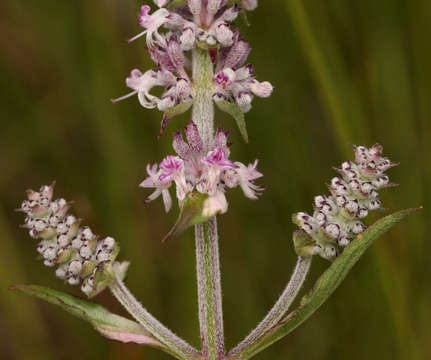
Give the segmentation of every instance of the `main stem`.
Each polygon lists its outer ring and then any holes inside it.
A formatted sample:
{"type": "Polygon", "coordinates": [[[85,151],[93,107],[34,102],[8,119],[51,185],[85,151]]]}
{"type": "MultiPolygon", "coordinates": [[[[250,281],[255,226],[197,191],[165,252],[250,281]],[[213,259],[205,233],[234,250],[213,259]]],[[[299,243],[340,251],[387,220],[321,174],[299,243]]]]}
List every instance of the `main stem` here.
{"type": "MultiPolygon", "coordinates": [[[[217,221],[214,216],[209,221],[195,226],[196,258],[198,297],[200,330],[202,346],[202,354],[206,359],[213,360],[223,359],[225,355],[223,321],[221,283],[218,242],[217,221]]],[[[214,137],[214,107],[212,97],[214,69],[208,51],[196,49],[193,52],[193,82],[195,91],[192,118],[196,124],[203,141],[204,153],[209,151],[214,137]]]]}
{"type": "Polygon", "coordinates": [[[210,150],[210,147],[214,137],[214,106],[212,97],[213,93],[213,86],[214,68],[207,50],[194,49],[192,53],[193,71],[194,101],[192,113],[192,119],[197,126],[204,145],[204,153],[210,150]]]}

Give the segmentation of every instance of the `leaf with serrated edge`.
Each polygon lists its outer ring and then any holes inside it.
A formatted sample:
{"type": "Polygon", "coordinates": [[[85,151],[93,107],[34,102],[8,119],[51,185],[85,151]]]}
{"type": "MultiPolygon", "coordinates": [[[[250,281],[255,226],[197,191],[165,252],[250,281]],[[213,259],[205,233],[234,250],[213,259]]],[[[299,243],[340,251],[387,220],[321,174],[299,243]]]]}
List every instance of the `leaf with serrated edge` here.
{"type": "Polygon", "coordinates": [[[250,358],[288,334],[310,317],[329,297],[341,283],[355,264],[372,243],[375,240],[390,229],[409,214],[422,208],[415,208],[403,210],[387,216],[377,221],[365,231],[359,235],[354,240],[320,277],[309,294],[305,295],[301,301],[300,307],[291,313],[278,324],[271,329],[252,344],[243,349],[240,354],[233,354],[229,359],[246,359],[250,358]]]}
{"type": "Polygon", "coordinates": [[[248,138],[248,134],[245,119],[244,113],[243,113],[238,105],[222,100],[223,101],[219,101],[215,102],[219,108],[221,110],[227,113],[232,116],[235,120],[237,124],[241,134],[243,137],[245,142],[248,143],[249,139],[248,138]]]}
{"type": "Polygon", "coordinates": [[[35,285],[15,285],[8,288],[11,290],[19,291],[23,293],[37,297],[48,302],[59,306],[68,312],[76,316],[89,322],[98,331],[104,336],[110,339],[125,342],[132,342],[146,345],[170,352],[165,346],[152,337],[153,336],[139,324],[121,316],[112,313],[99,304],[71,296],[71,295],[48,288],[35,285]]]}

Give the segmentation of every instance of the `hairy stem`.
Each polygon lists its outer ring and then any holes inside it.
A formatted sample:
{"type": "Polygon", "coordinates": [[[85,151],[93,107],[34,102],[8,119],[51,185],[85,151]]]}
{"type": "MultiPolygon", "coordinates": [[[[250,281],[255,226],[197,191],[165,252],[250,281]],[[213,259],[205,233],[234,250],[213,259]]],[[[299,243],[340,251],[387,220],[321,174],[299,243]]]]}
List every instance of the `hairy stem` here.
{"type": "Polygon", "coordinates": [[[213,89],[213,84],[214,68],[207,50],[194,49],[192,54],[193,66],[194,103],[193,105],[192,118],[197,126],[204,145],[204,153],[210,150],[209,148],[211,145],[214,135],[214,106],[212,97],[213,89]]]}
{"type": "Polygon", "coordinates": [[[116,274],[115,278],[115,282],[110,286],[110,290],[116,298],[131,315],[148,331],[158,340],[167,346],[178,359],[200,359],[201,357],[199,352],[190,345],[176,335],[162,324],[147,311],[136,299],[122,281],[120,277],[116,274]]]}
{"type": "Polygon", "coordinates": [[[222,359],[225,353],[224,344],[224,338],[220,271],[218,241],[217,226],[217,222],[215,216],[207,222],[203,224],[196,225],[195,230],[198,291],[199,315],[202,344],[202,354],[209,359],[222,359]]]}
{"type": "MultiPolygon", "coordinates": [[[[215,216],[205,223],[195,226],[196,252],[199,316],[202,350],[203,356],[208,359],[223,359],[225,354],[222,303],[218,241],[217,222],[215,216]]],[[[193,73],[194,101],[192,117],[198,128],[203,142],[204,153],[209,151],[214,137],[214,105],[212,100],[214,68],[207,50],[195,49],[193,53],[193,73]]]]}
{"type": "Polygon", "coordinates": [[[296,266],[290,280],[282,294],[276,303],[266,316],[252,332],[229,353],[229,358],[242,358],[239,356],[244,349],[255,341],[264,333],[279,322],[287,311],[296,297],[304,282],[309,271],[312,257],[298,257],[296,266]]]}

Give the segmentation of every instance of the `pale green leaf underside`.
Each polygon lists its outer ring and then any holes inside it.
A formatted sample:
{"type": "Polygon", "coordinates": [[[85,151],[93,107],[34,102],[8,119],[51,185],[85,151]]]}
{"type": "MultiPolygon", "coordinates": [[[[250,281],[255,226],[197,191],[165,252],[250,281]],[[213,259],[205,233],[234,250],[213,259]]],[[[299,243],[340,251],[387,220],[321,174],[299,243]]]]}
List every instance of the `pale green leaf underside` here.
{"type": "Polygon", "coordinates": [[[248,359],[288,334],[310,317],[329,297],[341,283],[355,264],[367,249],[377,238],[390,229],[405,217],[418,209],[406,209],[387,216],[377,221],[365,231],[356,238],[318,279],[310,293],[304,296],[302,300],[299,308],[292,312],[277,325],[270,330],[254,343],[243,350],[239,355],[233,357],[235,358],[248,359]]]}
{"type": "Polygon", "coordinates": [[[59,306],[68,312],[76,316],[89,322],[98,331],[104,336],[113,340],[143,344],[167,351],[166,347],[153,338],[142,326],[135,322],[118,315],[113,314],[99,304],[75,297],[68,294],[44,287],[33,285],[18,285],[10,287],[10,290],[19,291],[23,293],[37,297],[48,302],[59,306]]]}

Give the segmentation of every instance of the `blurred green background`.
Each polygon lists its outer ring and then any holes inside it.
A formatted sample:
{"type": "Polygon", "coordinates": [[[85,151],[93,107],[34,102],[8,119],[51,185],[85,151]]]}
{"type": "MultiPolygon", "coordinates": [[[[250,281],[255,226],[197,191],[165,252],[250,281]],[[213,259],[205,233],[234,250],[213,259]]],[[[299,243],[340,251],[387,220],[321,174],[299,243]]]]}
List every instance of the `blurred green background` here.
{"type": "MultiPolygon", "coordinates": [[[[332,298],[301,328],[256,358],[261,359],[431,359],[431,323],[430,240],[427,235],[430,214],[431,158],[431,1],[421,0],[308,0],[262,1],[257,11],[249,15],[251,28],[239,22],[254,49],[250,57],[260,80],[270,80],[277,89],[269,100],[256,99],[247,119],[251,143],[244,144],[231,118],[218,113],[218,123],[233,129],[233,158],[246,162],[259,157],[266,192],[258,202],[251,202],[238,190],[229,192],[230,211],[219,219],[220,226],[226,336],[229,347],[235,345],[258,322],[280,294],[295,262],[290,236],[295,227],[290,223],[291,212],[310,210],[313,196],[326,191],[325,184],[335,173],[330,168],[353,156],[348,143],[372,145],[376,140],[384,145],[386,154],[402,165],[390,171],[391,178],[402,186],[382,191],[383,204],[391,210],[422,205],[426,207],[379,240],[358,264],[332,298]]],[[[132,261],[127,284],[150,311],[198,347],[198,329],[192,229],[165,246],[159,241],[175,220],[177,208],[166,217],[160,200],[145,206],[142,201],[148,193],[137,186],[144,177],[147,162],[155,163],[171,150],[170,133],[187,122],[187,115],[170,123],[162,140],[157,141],[161,113],[142,109],[135,98],[113,105],[108,99],[127,93],[124,81],[131,68],[149,69],[152,65],[141,40],[128,45],[126,40],[138,31],[136,17],[141,0],[4,0],[0,2],[0,115],[1,120],[0,141],[0,350],[2,359],[169,359],[165,354],[135,345],[115,343],[100,337],[90,326],[55,307],[8,291],[6,286],[17,283],[36,283],[80,295],[79,289],[65,285],[54,277],[53,271],[36,261],[35,243],[18,225],[24,221],[21,214],[13,212],[24,197],[24,190],[57,180],[57,195],[76,200],[75,213],[101,235],[112,235],[122,244],[121,258],[132,261]]],[[[124,314],[107,290],[96,299],[113,311],[124,314]]],[[[316,258],[307,287],[329,264],[316,258]]],[[[368,219],[368,224],[384,214],[379,212],[368,219]]]]}

